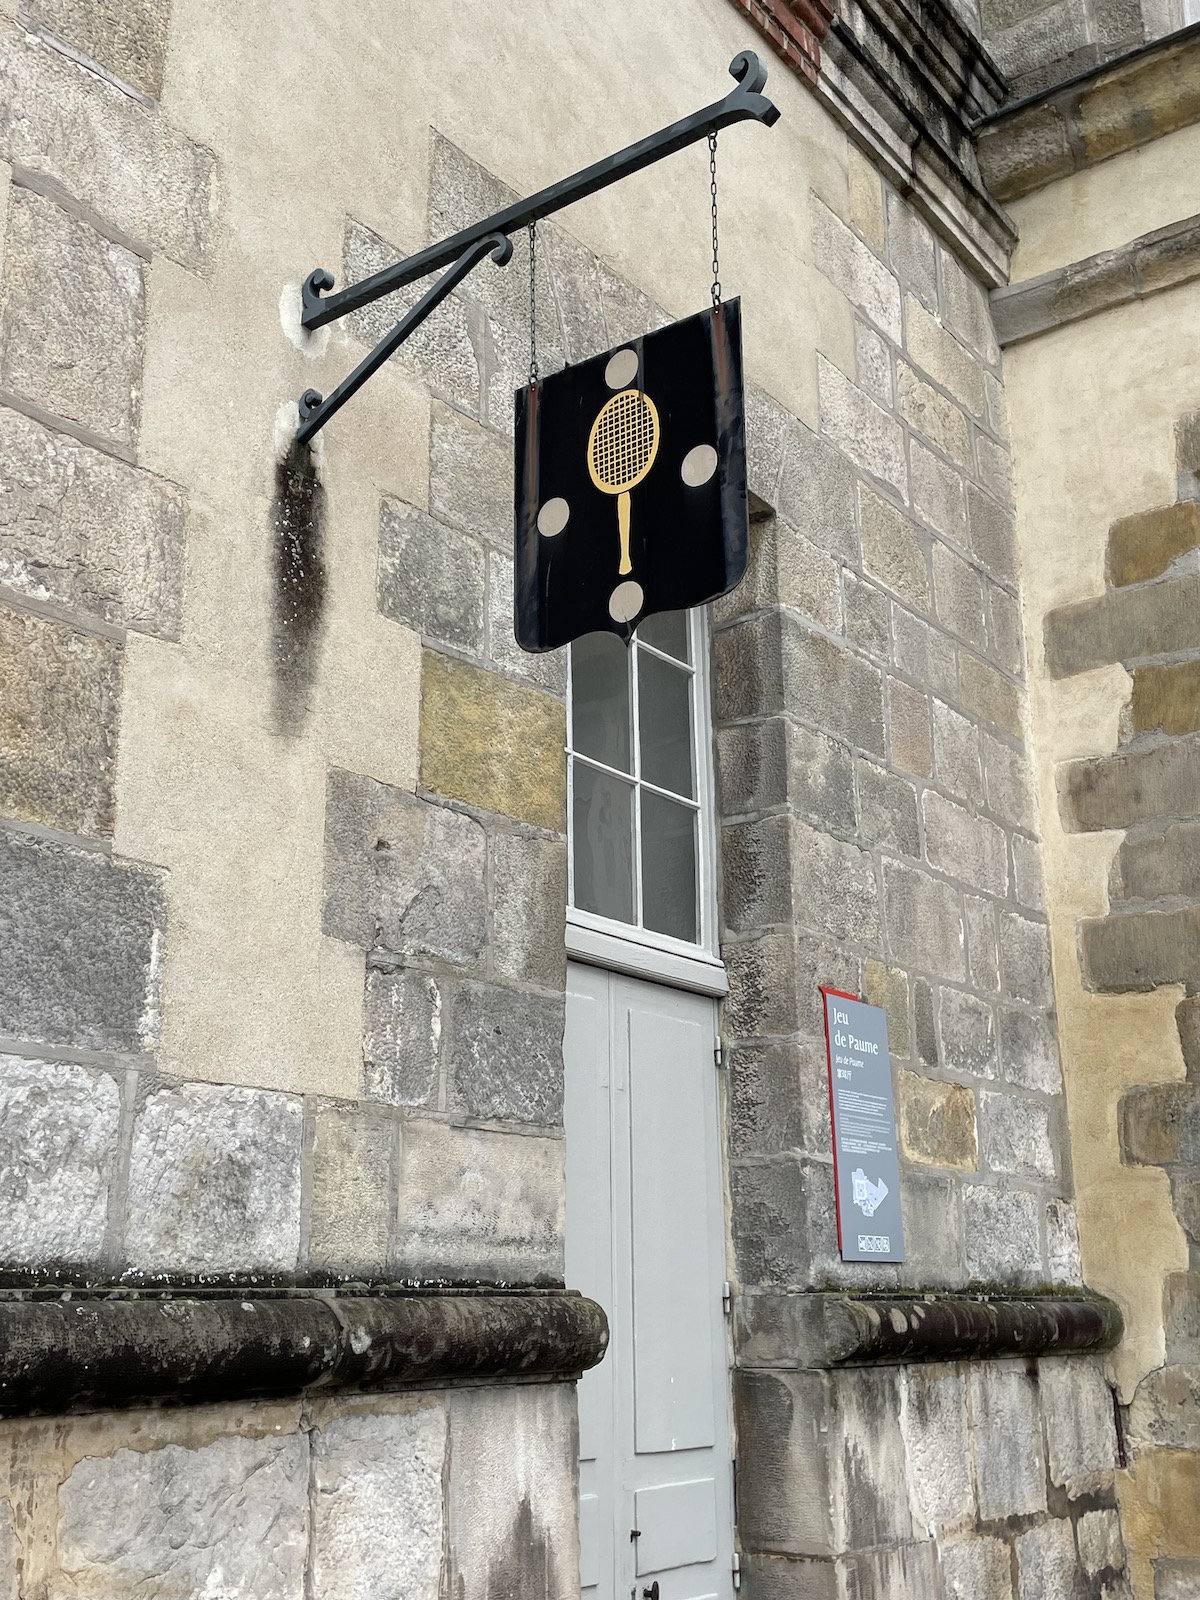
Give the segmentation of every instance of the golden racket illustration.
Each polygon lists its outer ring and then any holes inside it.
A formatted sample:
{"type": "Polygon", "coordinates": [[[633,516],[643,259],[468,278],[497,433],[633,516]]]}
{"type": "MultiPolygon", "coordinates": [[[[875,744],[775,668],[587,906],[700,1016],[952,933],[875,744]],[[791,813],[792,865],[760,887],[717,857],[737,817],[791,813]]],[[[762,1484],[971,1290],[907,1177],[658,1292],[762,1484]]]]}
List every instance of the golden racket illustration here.
{"type": "Polygon", "coordinates": [[[660,438],[659,414],[649,396],[637,389],[628,388],[614,395],[604,404],[593,424],[587,446],[588,469],[593,483],[601,492],[618,495],[618,522],[621,554],[619,574],[628,574],[632,569],[629,553],[630,521],[630,491],[645,479],[654,462],[660,438]]]}

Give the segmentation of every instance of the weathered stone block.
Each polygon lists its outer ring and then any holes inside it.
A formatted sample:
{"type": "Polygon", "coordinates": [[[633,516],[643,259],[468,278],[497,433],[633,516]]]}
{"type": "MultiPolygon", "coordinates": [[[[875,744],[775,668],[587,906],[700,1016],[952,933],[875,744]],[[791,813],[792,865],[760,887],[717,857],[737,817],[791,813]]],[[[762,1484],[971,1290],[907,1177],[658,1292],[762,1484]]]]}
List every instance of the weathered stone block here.
{"type": "Polygon", "coordinates": [[[1029,760],[1023,748],[1017,749],[983,729],[981,736],[983,757],[985,789],[988,807],[1003,821],[1031,832],[1038,831],[1037,806],[1029,760]]]}
{"type": "Polygon", "coordinates": [[[797,963],[796,942],[790,929],[742,940],[723,940],[722,951],[729,975],[730,992],[725,1011],[726,1022],[733,1038],[749,1038],[758,1035],[787,1035],[797,1027],[797,963]]]}
{"type": "Polygon", "coordinates": [[[1200,1179],[1189,1180],[1177,1178],[1172,1185],[1173,1203],[1176,1214],[1189,1237],[1195,1243],[1200,1244],[1200,1179]]]}
{"type": "MultiPolygon", "coordinates": [[[[0,1600],[20,1600],[18,1589],[18,1547],[14,1531],[12,1509],[6,1502],[0,1505],[0,1600]]],[[[830,1600],[835,1600],[831,1594],[830,1600]]]]}
{"type": "Polygon", "coordinates": [[[883,756],[882,678],[878,668],[847,651],[822,634],[807,629],[789,616],[783,619],[781,636],[782,686],[787,708],[822,726],[825,731],[870,753],[883,756]]]}
{"type": "Polygon", "coordinates": [[[1027,1285],[1044,1279],[1040,1235],[1040,1209],[1037,1196],[1018,1189],[965,1186],[963,1194],[967,1271],[970,1281],[996,1285],[1027,1285]]]}
{"type": "Polygon", "coordinates": [[[1018,1568],[1018,1600],[1083,1600],[1086,1588],[1078,1567],[1071,1523],[1067,1519],[1052,1518],[1036,1525],[1017,1537],[1015,1544],[1018,1568]]]}
{"type": "Polygon", "coordinates": [[[967,527],[964,483],[960,474],[917,441],[912,439],[910,446],[912,477],[912,501],[914,512],[933,530],[961,546],[966,545],[967,527]]]}
{"type": "Polygon", "coordinates": [[[888,259],[908,289],[916,295],[927,309],[936,313],[938,297],[936,245],[932,233],[912,208],[893,189],[886,190],[888,259]]]}
{"type": "Polygon", "coordinates": [[[978,1164],[975,1097],[971,1091],[959,1085],[940,1082],[909,1071],[899,1073],[900,1145],[907,1160],[974,1171],[978,1164]]]}
{"type": "MultiPolygon", "coordinates": [[[[435,392],[446,396],[474,413],[480,406],[480,364],[473,344],[468,313],[460,295],[450,295],[407,338],[394,358],[419,375],[435,392]]],[[[348,219],[343,244],[343,283],[359,282],[405,257],[411,249],[395,247],[355,220],[348,219]]],[[[349,326],[362,342],[373,346],[382,339],[429,287],[424,279],[386,296],[350,315],[349,326]]]]}
{"type": "MultiPolygon", "coordinates": [[[[792,916],[797,924],[835,941],[878,947],[880,940],[878,893],[874,862],[864,850],[795,821],[790,826],[792,916]]],[[[759,859],[759,869],[765,884],[780,876],[780,860],[777,854],[772,862],[769,842],[759,859]]]]}
{"type": "Polygon", "coordinates": [[[1193,660],[1165,666],[1143,666],[1134,671],[1130,713],[1133,730],[1137,732],[1159,729],[1170,736],[1200,731],[1200,661],[1193,660]]]}
{"type": "Polygon", "coordinates": [[[896,278],[876,255],[853,234],[828,207],[813,195],[811,208],[814,260],[817,267],[852,303],[896,344],[902,343],[901,293],[896,278]]]}
{"type": "Polygon", "coordinates": [[[143,261],[32,191],[14,187],[10,193],[5,253],[5,290],[0,320],[0,385],[129,449],[136,439],[140,413],[144,304],[143,261]]]}
{"type": "Polygon", "coordinates": [[[117,1082],[109,1074],[80,1066],[2,1056],[0,1060],[0,1261],[9,1266],[43,1266],[60,1263],[95,1263],[104,1249],[110,1187],[116,1167],[121,1095],[117,1082]]]}
{"type": "Polygon", "coordinates": [[[978,649],[985,649],[987,642],[983,581],[979,572],[938,540],[934,540],[932,550],[932,560],[936,612],[939,618],[948,629],[978,649]]]}
{"type": "Polygon", "coordinates": [[[904,499],[908,499],[908,470],[901,427],[894,419],[828,361],[818,353],[818,379],[822,432],[861,469],[888,484],[904,499]]]}
{"type": "Polygon", "coordinates": [[[0,582],[33,598],[54,600],[107,621],[171,639],[178,637],[182,600],[186,506],[182,491],[166,480],[85,447],[10,410],[0,410],[0,475],[6,490],[0,501],[0,582]]]}
{"type": "Polygon", "coordinates": [[[579,1584],[577,1420],[574,1386],[566,1382],[549,1385],[515,1385],[497,1389],[459,1389],[450,1396],[451,1426],[449,1508],[448,1593],[463,1596],[569,1596],[579,1584]]]}
{"type": "Polygon", "coordinates": [[[838,1600],[838,1570],[834,1560],[828,1559],[769,1555],[755,1551],[742,1553],[742,1584],[748,1595],[752,1594],[759,1600],[838,1600]]]}
{"type": "Polygon", "coordinates": [[[980,1109],[984,1160],[989,1170],[1001,1174],[1050,1179],[1056,1175],[1057,1166],[1048,1106],[1008,1094],[984,1092],[980,1098],[980,1109]]]}
{"type": "Polygon", "coordinates": [[[995,902],[967,894],[964,898],[965,918],[967,933],[969,977],[975,988],[989,992],[998,992],[1000,986],[998,946],[995,922],[995,902]]]}
{"type": "Polygon", "coordinates": [[[1106,574],[1110,584],[1120,586],[1141,583],[1161,575],[1179,555],[1200,545],[1200,504],[1186,500],[1176,504],[1160,507],[1119,519],[1110,528],[1107,545],[1106,574]]]}
{"type": "Polygon", "coordinates": [[[797,1042],[778,1043],[744,1042],[729,1050],[729,1136],[733,1155],[777,1155],[793,1149],[827,1155],[831,1149],[831,1140],[824,1040],[803,1038],[797,1042]]]}
{"type": "MultiPolygon", "coordinates": [[[[781,716],[762,721],[722,727],[716,731],[715,752],[719,815],[726,818],[735,817],[785,804],[788,797],[787,723],[781,716]]],[[[845,764],[850,775],[851,825],[853,818],[852,769],[849,754],[845,751],[845,764]]]]}
{"type": "Polygon", "coordinates": [[[1129,1412],[1129,1431],[1139,1451],[1151,1447],[1182,1450],[1200,1450],[1200,1364],[1161,1366],[1143,1378],[1136,1391],[1129,1412]]]}
{"type": "Polygon", "coordinates": [[[469,968],[480,958],[486,936],[486,835],[481,825],[472,818],[359,774],[332,768],[327,777],[325,830],[324,931],[366,949],[382,949],[407,956],[431,957],[469,968]]]}
{"type": "Polygon", "coordinates": [[[1013,472],[1011,456],[1007,450],[979,432],[975,440],[978,478],[984,489],[998,500],[1011,504],[1013,497],[1013,472]]]}
{"type": "Polygon", "coordinates": [[[909,1494],[915,1531],[933,1536],[941,1526],[973,1513],[975,1507],[968,1438],[966,1380],[963,1371],[954,1365],[912,1365],[902,1370],[900,1423],[905,1445],[909,1494]]]}
{"type": "Polygon", "coordinates": [[[884,909],[888,946],[893,956],[900,964],[962,981],[965,976],[965,953],[962,916],[959,895],[950,885],[889,860],[884,865],[884,909]]]}
{"type": "Polygon", "coordinates": [[[902,969],[888,967],[877,961],[868,959],[863,966],[863,996],[869,1004],[883,1008],[886,1013],[889,1050],[894,1058],[907,1059],[911,1052],[911,1045],[908,1014],[908,977],[902,969]]]}
{"type": "Polygon", "coordinates": [[[791,862],[791,828],[786,815],[775,815],[722,828],[720,855],[723,889],[722,909],[725,926],[736,931],[746,931],[791,921],[792,908],[791,876],[780,869],[782,864],[791,862]]]}
{"type": "Polygon", "coordinates": [[[1077,1216],[1074,1204],[1055,1196],[1046,1202],[1046,1250],[1049,1281],[1055,1285],[1079,1286],[1082,1282],[1077,1216]]]}
{"type": "Polygon", "coordinates": [[[563,229],[548,223],[544,235],[539,231],[539,246],[544,242],[548,247],[551,275],[554,281],[566,356],[571,362],[578,362],[606,348],[611,343],[605,323],[598,258],[563,229]]]}
{"type": "Polygon", "coordinates": [[[1075,158],[1062,112],[1054,104],[1034,104],[1010,121],[981,130],[977,151],[981,169],[991,192],[1002,201],[1019,197],[1075,170],[1075,158]]]}
{"type": "Polygon", "coordinates": [[[963,880],[971,887],[999,897],[1006,896],[1008,884],[1007,840],[1002,830],[984,817],[975,815],[932,789],[922,795],[926,852],[930,865],[935,869],[963,880]]]}
{"type": "Polygon", "coordinates": [[[377,598],[380,611],[395,621],[404,623],[431,639],[479,654],[483,649],[484,630],[485,558],[483,548],[470,536],[441,525],[417,509],[385,497],[381,511],[377,598]]]}
{"type": "Polygon", "coordinates": [[[943,987],[939,992],[938,1004],[943,1063],[947,1069],[989,1079],[996,1078],[998,1068],[995,1018],[991,1007],[973,995],[943,987]]]}
{"type": "Polygon", "coordinates": [[[0,904],[0,1034],[87,1049],[134,1053],[153,1048],[157,1041],[162,950],[166,916],[160,879],[155,873],[115,862],[106,856],[24,838],[0,835],[0,877],[5,889],[0,904]]]}
{"type": "Polygon", "coordinates": [[[854,1553],[843,1558],[839,1565],[844,1577],[846,1594],[854,1600],[907,1600],[908,1596],[936,1593],[937,1571],[934,1543],[926,1541],[854,1553]]]}
{"type": "Polygon", "coordinates": [[[1064,824],[1069,831],[1092,831],[1110,828],[1126,828],[1139,821],[1194,814],[1196,793],[1200,792],[1200,738],[1186,738],[1128,755],[1115,755],[1072,762],[1058,769],[1059,801],[1064,824]]]}
{"type": "Polygon", "coordinates": [[[886,239],[885,196],[876,168],[852,145],[848,152],[848,172],[851,223],[878,254],[884,254],[886,239]]]}
{"type": "Polygon", "coordinates": [[[444,1540],[443,1489],[447,1428],[442,1402],[431,1399],[380,1415],[347,1415],[327,1421],[312,1434],[313,1482],[313,1537],[309,1582],[323,1600],[360,1600],[366,1596],[438,1600],[444,1540]]]}
{"type": "Polygon", "coordinates": [[[1145,991],[1164,984],[1193,981],[1200,966],[1200,907],[1193,905],[1177,911],[1128,912],[1104,918],[1084,919],[1080,924],[1081,963],[1086,987],[1110,993],[1145,991]]]}
{"type": "Polygon", "coordinates": [[[1018,740],[1023,739],[1023,695],[1021,687],[990,664],[965,651],[959,651],[959,682],[961,703],[966,710],[1018,740]]]}
{"type": "Polygon", "coordinates": [[[444,980],[437,975],[414,968],[374,967],[367,973],[364,1007],[363,1067],[364,1092],[367,1097],[390,1105],[414,1107],[431,1104],[438,1089],[441,1034],[444,1026],[444,980]]]}
{"type": "Polygon", "coordinates": [[[1155,1600],[1192,1600],[1200,1583],[1200,1561],[1160,1559],[1154,1563],[1155,1575],[1155,1600]]]}
{"type": "Polygon", "coordinates": [[[893,591],[904,603],[919,612],[927,612],[930,604],[930,592],[926,543],[921,531],[897,509],[863,483],[858,488],[863,562],[864,569],[893,591]]]}
{"type": "Polygon", "coordinates": [[[856,564],[858,557],[858,539],[855,520],[855,475],[848,461],[832,445],[793,418],[787,432],[778,491],[778,511],[782,517],[818,547],[856,564]]]}
{"type": "Polygon", "coordinates": [[[980,734],[977,726],[941,700],[935,699],[933,703],[933,753],[934,771],[940,783],[973,806],[981,805],[984,798],[980,734]]]}
{"type": "Polygon", "coordinates": [[[1043,625],[1047,667],[1052,677],[1066,677],[1104,665],[1194,649],[1196,645],[1195,619],[1200,602],[1200,574],[1185,573],[1164,581],[1111,590],[1099,598],[1084,600],[1049,612],[1043,625]]]}
{"type": "Polygon", "coordinates": [[[1115,1509],[1086,1512],[1080,1517],[1076,1529],[1076,1537],[1080,1560],[1085,1576],[1093,1581],[1104,1575],[1111,1578],[1123,1571],[1125,1566],[1125,1552],[1121,1533],[1119,1513],[1115,1509]]]}
{"type": "Polygon", "coordinates": [[[558,1139],[454,1127],[421,1119],[408,1119],[403,1126],[395,1270],[407,1279],[525,1283],[561,1283],[563,1267],[563,1143],[558,1139]]]}
{"type": "Polygon", "coordinates": [[[975,279],[968,275],[948,251],[941,250],[943,320],[946,326],[981,360],[993,367],[999,364],[1000,354],[992,324],[987,295],[975,279]]]}
{"type": "MultiPolygon", "coordinates": [[[[0,131],[0,156],[14,166],[46,176],[131,238],[149,244],[194,272],[206,263],[215,213],[214,188],[215,161],[212,153],[172,128],[158,112],[147,110],[126,93],[25,34],[7,29],[0,31],[0,84],[4,84],[0,131]]],[[[104,17],[103,28],[131,23],[145,5],[158,5],[158,0],[139,0],[131,7],[106,0],[102,11],[85,0],[38,0],[70,12],[76,19],[104,17]]],[[[132,33],[136,36],[142,24],[134,22],[132,33]]]]}
{"type": "Polygon", "coordinates": [[[70,0],[30,0],[26,8],[28,21],[59,36],[123,81],[155,99],[161,91],[169,5],[160,0],[70,0]]]}
{"type": "Polygon", "coordinates": [[[450,1068],[453,1102],[474,1117],[530,1123],[543,1127],[561,1127],[563,1085],[561,1052],[564,1022],[564,1001],[560,998],[541,997],[484,984],[463,983],[454,998],[450,1068]]]}
{"type": "Polygon", "coordinates": [[[1046,908],[1041,853],[1038,843],[1021,835],[1014,835],[1011,840],[1013,871],[1013,891],[1018,903],[1036,912],[1044,913],[1046,908]]]}
{"type": "Polygon", "coordinates": [[[502,436],[471,421],[456,410],[436,402],[431,409],[430,478],[430,513],[440,520],[460,528],[503,551],[511,540],[513,493],[511,445],[502,436]]]}
{"type": "Polygon", "coordinates": [[[989,652],[1005,671],[1021,679],[1025,678],[1026,670],[1023,626],[1019,601],[1006,590],[988,581],[985,585],[989,617],[989,652]]]}
{"type": "Polygon", "coordinates": [[[136,1119],[130,1161],[126,1252],[130,1267],[139,1274],[192,1273],[204,1275],[251,1272],[291,1273],[296,1269],[300,1238],[300,1170],[303,1106],[295,1098],[226,1085],[190,1083],[153,1091],[136,1119]]]}
{"type": "Polygon", "coordinates": [[[734,1371],[734,1402],[739,1443],[741,1489],[739,1522],[742,1536],[753,1549],[816,1555],[835,1553],[828,1441],[829,1380],[825,1374],[809,1372],[781,1373],[734,1371]]]}
{"type": "Polygon", "coordinates": [[[973,355],[924,308],[916,297],[910,294],[905,302],[907,347],[911,359],[936,383],[950,394],[973,416],[979,419],[987,417],[982,367],[973,355]]]}
{"type": "Polygon", "coordinates": [[[891,351],[886,341],[869,325],[855,318],[855,369],[858,385],[884,408],[892,406],[894,397],[893,388],[891,351]]]}
{"type": "Polygon", "coordinates": [[[1005,1007],[1000,1014],[1000,1049],[1004,1075],[1008,1081],[1021,1087],[1044,1094],[1061,1093],[1062,1079],[1057,1040],[1054,1029],[1045,1017],[1005,1007]]]}
{"type": "Polygon", "coordinates": [[[565,982],[565,950],[564,937],[567,878],[566,846],[562,841],[506,832],[498,832],[493,840],[492,953],[496,971],[505,978],[559,990],[565,982]]]}
{"type": "Polygon", "coordinates": [[[1009,1545],[1002,1540],[988,1536],[980,1536],[939,1545],[939,1563],[945,1600],[1012,1600],[1011,1554],[1009,1545]]]}
{"type": "Polygon", "coordinates": [[[901,1375],[898,1369],[886,1367],[845,1369],[832,1375],[836,1399],[836,1435],[829,1443],[837,1469],[833,1478],[834,1517],[845,1547],[853,1550],[891,1544],[912,1538],[913,1529],[908,1497],[901,1489],[906,1477],[905,1443],[901,1429],[901,1375]]]}
{"type": "Polygon", "coordinates": [[[914,431],[965,470],[971,471],[972,463],[969,422],[959,407],[926,382],[906,363],[899,362],[897,379],[897,407],[900,414],[914,431]]]}
{"type": "Polygon", "coordinates": [[[739,1279],[743,1284],[784,1287],[808,1282],[814,1246],[809,1237],[809,1200],[805,1180],[822,1179],[832,1189],[832,1172],[788,1157],[765,1164],[734,1164],[730,1174],[732,1201],[732,1234],[739,1279]]]}
{"type": "Polygon", "coordinates": [[[957,653],[953,642],[948,635],[898,606],[893,606],[894,657],[896,669],[911,679],[919,686],[945,698],[958,698],[957,653]]]}
{"type": "Polygon", "coordinates": [[[172,1444],[149,1449],[119,1449],[110,1455],[87,1455],[76,1464],[59,1491],[58,1559],[77,1594],[93,1600],[128,1600],[154,1590],[198,1595],[215,1590],[230,1600],[296,1600],[303,1592],[308,1540],[309,1463],[307,1434],[295,1433],[281,1437],[221,1437],[195,1450],[172,1444]]]}
{"type": "Polygon", "coordinates": [[[382,1278],[387,1270],[391,1213],[395,1182],[393,1170],[397,1128],[394,1120],[369,1107],[338,1105],[322,1107],[315,1115],[312,1159],[310,1240],[308,1254],[310,1268],[363,1278],[382,1278]]]}
{"type": "MultiPolygon", "coordinates": [[[[843,577],[845,615],[844,632],[847,639],[868,655],[881,662],[887,662],[891,654],[890,607],[888,596],[884,591],[847,570],[843,577]]],[[[837,626],[824,618],[816,618],[825,622],[827,626],[837,626]]]]}
{"type": "Polygon", "coordinates": [[[1137,1086],[1126,1093],[1119,1102],[1119,1127],[1122,1155],[1127,1162],[1161,1165],[1200,1163],[1200,1082],[1190,1081],[1137,1086]]]}
{"type": "Polygon", "coordinates": [[[488,575],[487,596],[487,651],[490,662],[503,672],[524,678],[560,697],[566,697],[567,649],[562,648],[537,654],[526,653],[516,642],[514,626],[514,582],[512,557],[489,550],[487,558],[488,575]]]}
{"type": "Polygon", "coordinates": [[[1044,1511],[1046,1504],[1046,1479],[1036,1385],[1026,1372],[1023,1363],[995,1361],[971,1365],[968,1377],[972,1423],[972,1449],[979,1516],[988,1521],[1044,1511]]]}
{"type": "Polygon", "coordinates": [[[771,511],[778,511],[780,504],[780,481],[785,446],[792,423],[789,413],[770,396],[748,382],[745,387],[745,419],[748,486],[752,495],[771,511]]]}
{"type": "Polygon", "coordinates": [[[422,657],[422,689],[420,727],[420,780],[423,788],[554,832],[565,831],[565,710],[559,700],[426,649],[422,657]]]}
{"type": "Polygon", "coordinates": [[[1161,832],[1138,838],[1126,837],[1119,847],[1110,898],[1147,899],[1178,895],[1200,896],[1200,822],[1184,821],[1170,824],[1161,832]]]}
{"type": "Polygon", "coordinates": [[[956,1179],[916,1168],[903,1173],[902,1198],[907,1259],[901,1270],[901,1280],[905,1286],[921,1291],[931,1288],[957,1289],[966,1283],[963,1218],[960,1185],[956,1179]]]}
{"type": "Polygon", "coordinates": [[[999,918],[999,941],[1001,969],[1005,994],[1034,1006],[1049,1006],[1053,1000],[1049,931],[1045,922],[1033,921],[1017,912],[1001,911],[999,918]]]}
{"type": "Polygon", "coordinates": [[[82,835],[111,835],[114,817],[113,790],[122,651],[112,640],[76,630],[62,624],[0,606],[0,808],[9,816],[82,835]]]}
{"type": "Polygon", "coordinates": [[[1169,1273],[1165,1280],[1163,1301],[1167,1359],[1169,1363],[1200,1364],[1200,1271],[1169,1273]]]}
{"type": "Polygon", "coordinates": [[[1016,582],[1017,570],[1014,519],[1011,510],[973,485],[968,485],[967,494],[970,547],[992,576],[1004,582],[1016,582]]]}
{"type": "Polygon", "coordinates": [[[918,776],[929,777],[933,775],[934,759],[930,721],[929,699],[925,694],[898,679],[889,677],[887,681],[889,754],[893,765],[918,776]]]}

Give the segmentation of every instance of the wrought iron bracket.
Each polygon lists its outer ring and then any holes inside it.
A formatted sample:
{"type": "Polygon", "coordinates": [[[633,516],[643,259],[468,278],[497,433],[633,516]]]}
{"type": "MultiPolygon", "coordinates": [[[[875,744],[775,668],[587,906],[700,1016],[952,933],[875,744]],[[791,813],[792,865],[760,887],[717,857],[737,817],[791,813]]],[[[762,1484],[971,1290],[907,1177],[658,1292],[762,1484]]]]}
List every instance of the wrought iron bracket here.
{"type": "Polygon", "coordinates": [[[302,287],[302,326],[313,331],[449,265],[449,269],[326,400],[315,390],[306,391],[300,402],[301,425],[296,439],[306,443],[488,253],[499,266],[511,257],[510,235],[707,137],[712,132],[741,121],[754,120],[770,128],[780,117],[779,109],[763,94],[768,72],[754,51],[739,52],[728,68],[738,85],[725,97],[553,185],[353,285],[330,295],[336,279],[325,268],[309,273],[302,287]]]}

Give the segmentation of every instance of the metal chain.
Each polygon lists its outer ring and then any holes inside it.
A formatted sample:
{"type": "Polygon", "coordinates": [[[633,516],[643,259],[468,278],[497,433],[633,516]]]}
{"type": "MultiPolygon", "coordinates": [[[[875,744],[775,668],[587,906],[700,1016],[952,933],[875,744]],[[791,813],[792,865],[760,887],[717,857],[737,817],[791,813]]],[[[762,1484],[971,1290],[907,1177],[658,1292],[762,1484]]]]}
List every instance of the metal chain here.
{"type": "Polygon", "coordinates": [[[530,296],[530,388],[536,388],[539,381],[539,373],[536,338],[536,233],[537,223],[535,218],[529,224],[530,296]]]}
{"type": "Polygon", "coordinates": [[[708,135],[708,140],[710,159],[710,184],[712,215],[712,262],[713,280],[711,290],[712,302],[714,309],[721,305],[721,285],[719,276],[718,222],[717,174],[716,170],[717,132],[714,128],[708,135]]]}

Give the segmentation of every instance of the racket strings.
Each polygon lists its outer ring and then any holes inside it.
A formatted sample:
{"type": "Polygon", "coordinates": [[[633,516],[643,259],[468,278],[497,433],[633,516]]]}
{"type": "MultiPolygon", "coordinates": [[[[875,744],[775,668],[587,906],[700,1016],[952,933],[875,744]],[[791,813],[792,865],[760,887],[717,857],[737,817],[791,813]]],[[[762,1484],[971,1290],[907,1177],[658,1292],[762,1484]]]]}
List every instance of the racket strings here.
{"type": "Polygon", "coordinates": [[[627,390],[613,397],[606,405],[597,422],[592,443],[592,470],[597,481],[611,491],[619,490],[633,483],[652,459],[657,441],[656,419],[644,395],[638,390],[627,390]]]}

